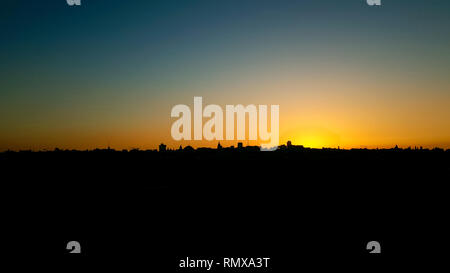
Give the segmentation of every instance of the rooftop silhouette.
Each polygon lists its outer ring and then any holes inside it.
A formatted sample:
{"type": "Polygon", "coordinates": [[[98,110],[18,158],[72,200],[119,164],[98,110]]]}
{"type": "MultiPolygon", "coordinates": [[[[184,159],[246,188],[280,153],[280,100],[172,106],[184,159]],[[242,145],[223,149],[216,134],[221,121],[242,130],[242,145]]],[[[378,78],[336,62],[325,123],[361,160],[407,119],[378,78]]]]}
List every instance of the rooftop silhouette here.
{"type": "MultiPolygon", "coordinates": [[[[55,148],[54,150],[40,150],[36,151],[32,150],[17,150],[19,151],[9,150],[0,152],[0,154],[15,153],[26,153],[71,152],[157,152],[161,153],[176,152],[192,152],[219,151],[224,152],[229,151],[252,152],[256,152],[260,151],[260,146],[250,145],[244,146],[242,142],[237,143],[237,148],[233,145],[226,147],[222,146],[218,141],[217,148],[205,147],[199,147],[195,148],[189,145],[184,147],[181,145],[177,148],[171,148],[163,143],[159,144],[158,149],[146,149],[134,148],[117,150],[108,146],[107,148],[98,148],[90,150],[64,149],[55,148]]],[[[305,147],[302,145],[293,145],[291,141],[287,141],[286,144],[279,145],[277,149],[273,152],[283,152],[287,151],[292,152],[299,152],[330,151],[339,151],[343,152],[358,151],[405,151],[409,152],[413,151],[418,152],[450,152],[450,149],[446,149],[438,147],[430,148],[423,148],[422,146],[418,146],[403,148],[396,146],[389,148],[352,148],[346,149],[338,147],[327,147],[317,148],[305,147]]]]}

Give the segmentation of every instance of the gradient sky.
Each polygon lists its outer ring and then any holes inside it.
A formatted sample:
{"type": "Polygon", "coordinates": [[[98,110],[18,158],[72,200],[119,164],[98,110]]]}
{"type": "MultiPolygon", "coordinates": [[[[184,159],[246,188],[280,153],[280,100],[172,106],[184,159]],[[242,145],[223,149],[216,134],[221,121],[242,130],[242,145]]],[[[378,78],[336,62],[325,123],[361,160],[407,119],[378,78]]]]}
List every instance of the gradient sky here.
{"type": "Polygon", "coordinates": [[[170,118],[170,109],[177,104],[193,105],[193,96],[202,96],[205,104],[268,104],[280,104],[280,141],[314,147],[367,147],[416,146],[450,148],[450,0],[382,0],[382,7],[369,7],[364,0],[331,1],[325,0],[238,0],[123,1],[115,0],[82,0],[81,7],[69,7],[65,0],[3,1],[0,16],[0,151],[8,149],[45,149],[64,148],[87,149],[110,146],[114,148],[156,148],[161,141],[175,148],[179,145],[216,146],[217,142],[179,143],[171,139],[170,128],[174,119],[170,118]]]}

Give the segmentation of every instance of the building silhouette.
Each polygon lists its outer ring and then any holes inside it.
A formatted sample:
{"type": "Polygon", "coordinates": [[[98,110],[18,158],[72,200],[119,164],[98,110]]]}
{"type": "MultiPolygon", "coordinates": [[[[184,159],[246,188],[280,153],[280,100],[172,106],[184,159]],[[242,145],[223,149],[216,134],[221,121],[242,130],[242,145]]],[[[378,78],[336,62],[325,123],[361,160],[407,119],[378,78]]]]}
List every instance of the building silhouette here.
{"type": "Polygon", "coordinates": [[[159,152],[165,152],[166,150],[166,145],[162,143],[159,145],[159,152]]]}

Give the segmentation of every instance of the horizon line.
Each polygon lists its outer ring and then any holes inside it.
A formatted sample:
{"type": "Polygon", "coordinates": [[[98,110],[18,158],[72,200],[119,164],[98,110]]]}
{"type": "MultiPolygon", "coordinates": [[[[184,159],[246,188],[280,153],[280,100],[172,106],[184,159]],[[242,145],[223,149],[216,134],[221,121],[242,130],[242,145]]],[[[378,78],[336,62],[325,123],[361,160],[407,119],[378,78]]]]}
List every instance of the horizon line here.
{"type": "MultiPolygon", "coordinates": [[[[222,147],[219,141],[217,147],[205,147],[207,146],[194,147],[190,145],[183,146],[181,145],[177,147],[168,147],[163,143],[152,149],[142,149],[139,147],[125,148],[121,149],[111,148],[109,145],[105,148],[98,147],[91,149],[61,148],[55,147],[52,149],[23,149],[13,150],[8,148],[7,150],[0,151],[0,153],[15,152],[39,152],[72,151],[84,152],[89,151],[105,151],[105,150],[121,152],[140,151],[163,152],[172,151],[184,151],[185,149],[194,150],[204,149],[213,150],[220,150],[222,149],[227,150],[233,149],[237,150],[247,148],[260,148],[260,145],[243,145],[243,142],[238,142],[236,147],[233,145],[222,147]],[[163,151],[161,151],[161,145],[164,145],[163,151]]],[[[278,145],[276,150],[298,149],[309,150],[338,150],[342,151],[361,150],[414,150],[418,151],[423,150],[437,150],[450,151],[450,148],[445,148],[437,146],[429,146],[428,148],[420,145],[408,146],[403,146],[395,145],[394,147],[388,146],[370,148],[361,144],[360,147],[342,148],[340,146],[334,147],[328,147],[324,146],[320,148],[314,147],[309,147],[302,145],[288,144],[289,140],[287,143],[278,145]]]]}

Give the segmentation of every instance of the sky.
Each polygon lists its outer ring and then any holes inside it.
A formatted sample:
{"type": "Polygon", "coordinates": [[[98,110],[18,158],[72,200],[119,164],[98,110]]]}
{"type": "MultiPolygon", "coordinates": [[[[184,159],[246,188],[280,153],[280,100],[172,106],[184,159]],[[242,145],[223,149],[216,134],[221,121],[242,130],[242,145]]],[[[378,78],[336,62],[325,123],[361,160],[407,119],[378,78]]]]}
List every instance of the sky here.
{"type": "Polygon", "coordinates": [[[149,1],[81,0],[81,6],[68,6],[65,0],[30,1],[20,0],[3,1],[0,16],[0,151],[10,149],[90,149],[110,146],[117,149],[155,149],[161,142],[173,147],[189,145],[215,147],[218,141],[174,141],[169,130],[176,119],[169,117],[173,105],[185,104],[193,108],[193,96],[203,96],[203,104],[234,105],[280,105],[280,143],[291,140],[293,144],[319,148],[323,147],[360,148],[421,146],[450,148],[450,0],[382,0],[382,6],[368,6],[364,0],[333,1],[329,0],[239,0],[215,1],[179,0],[149,1]]]}

